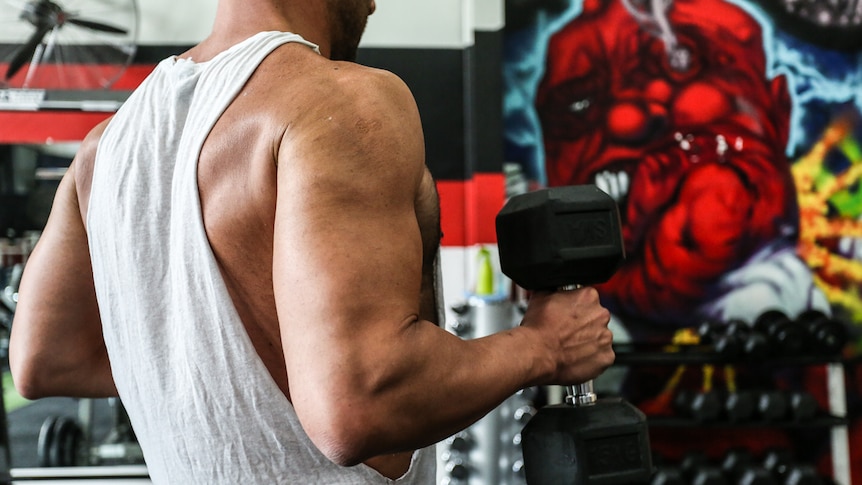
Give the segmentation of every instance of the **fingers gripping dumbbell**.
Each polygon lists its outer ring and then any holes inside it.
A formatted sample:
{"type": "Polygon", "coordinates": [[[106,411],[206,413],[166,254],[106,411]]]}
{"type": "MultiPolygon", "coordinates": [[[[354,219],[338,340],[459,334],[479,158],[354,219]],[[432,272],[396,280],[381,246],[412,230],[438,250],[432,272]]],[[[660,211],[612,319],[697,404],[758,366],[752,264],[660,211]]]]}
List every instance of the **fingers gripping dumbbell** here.
{"type": "MultiPolygon", "coordinates": [[[[528,290],[566,290],[607,281],[621,264],[624,254],[618,209],[612,198],[593,185],[548,188],[513,197],[499,213],[496,220],[501,269],[518,285],[528,290]]],[[[544,407],[528,422],[521,434],[527,484],[533,485],[563,485],[627,483],[648,483],[653,470],[645,416],[636,407],[620,399],[597,399],[591,381],[569,388],[566,404],[544,407]]]]}

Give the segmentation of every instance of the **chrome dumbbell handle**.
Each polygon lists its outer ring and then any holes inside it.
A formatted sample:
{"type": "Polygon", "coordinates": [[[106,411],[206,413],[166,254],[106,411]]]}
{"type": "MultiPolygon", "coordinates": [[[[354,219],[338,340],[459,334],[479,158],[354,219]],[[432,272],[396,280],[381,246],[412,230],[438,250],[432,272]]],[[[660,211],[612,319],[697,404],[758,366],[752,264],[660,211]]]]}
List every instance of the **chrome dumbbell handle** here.
{"type": "Polygon", "coordinates": [[[566,399],[566,403],[575,406],[585,406],[595,404],[597,401],[597,396],[594,391],[593,381],[591,380],[584,383],[573,386],[567,386],[566,389],[567,394],[566,399]]]}
{"type": "MultiPolygon", "coordinates": [[[[567,396],[566,397],[566,403],[575,406],[580,406],[591,405],[597,402],[597,396],[594,391],[593,381],[591,380],[584,383],[571,386],[565,386],[567,396]]],[[[572,291],[582,288],[583,285],[573,284],[571,285],[566,285],[558,288],[558,291],[572,291]]]]}

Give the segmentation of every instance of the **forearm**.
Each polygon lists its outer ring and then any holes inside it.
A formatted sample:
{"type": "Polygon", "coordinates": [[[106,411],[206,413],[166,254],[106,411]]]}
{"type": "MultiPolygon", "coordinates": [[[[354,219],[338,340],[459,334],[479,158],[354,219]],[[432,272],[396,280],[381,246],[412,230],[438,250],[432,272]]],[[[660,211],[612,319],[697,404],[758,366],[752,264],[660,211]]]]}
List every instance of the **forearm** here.
{"type": "Polygon", "coordinates": [[[14,382],[22,395],[31,399],[52,396],[93,397],[116,396],[116,390],[110,370],[108,355],[100,331],[101,327],[97,314],[80,307],[80,301],[71,301],[52,293],[51,285],[37,288],[37,273],[42,265],[38,253],[34,253],[26,271],[19,292],[19,301],[12,327],[9,356],[14,382]]]}
{"type": "Polygon", "coordinates": [[[16,386],[24,397],[35,398],[49,396],[99,397],[116,395],[103,336],[86,239],[70,169],[59,186],[50,217],[43,234],[27,262],[19,289],[19,298],[13,323],[10,344],[10,365],[16,386]]]}
{"type": "MultiPolygon", "coordinates": [[[[56,350],[65,346],[74,347],[77,339],[67,338],[61,343],[54,345],[42,338],[23,335],[30,332],[17,332],[13,324],[13,335],[11,341],[9,355],[13,381],[18,392],[25,398],[32,399],[55,396],[63,396],[87,398],[113,397],[118,394],[111,374],[106,351],[95,351],[90,355],[76,354],[74,360],[66,353],[56,350]]],[[[21,329],[28,324],[19,320],[17,328],[21,329]]]]}
{"type": "Polygon", "coordinates": [[[336,462],[351,465],[377,455],[420,448],[434,443],[468,426],[482,417],[519,389],[546,382],[554,372],[554,362],[531,328],[521,327],[476,340],[462,340],[426,321],[415,321],[404,325],[402,329],[388,338],[366,340],[380,353],[366,347],[339,353],[350,378],[330,380],[339,384],[306,395],[294,393],[294,404],[303,422],[326,423],[318,435],[310,434],[317,445],[336,462]]]}

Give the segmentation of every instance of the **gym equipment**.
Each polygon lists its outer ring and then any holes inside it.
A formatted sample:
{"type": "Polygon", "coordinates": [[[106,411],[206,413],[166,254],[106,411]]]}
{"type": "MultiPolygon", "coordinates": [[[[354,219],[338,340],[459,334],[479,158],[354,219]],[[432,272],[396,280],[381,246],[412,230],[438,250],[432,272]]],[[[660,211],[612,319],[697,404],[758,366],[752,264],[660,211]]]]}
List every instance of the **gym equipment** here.
{"type": "Polygon", "coordinates": [[[778,485],[771,472],[756,462],[751,452],[743,448],[736,448],[728,451],[723,458],[721,463],[721,467],[727,479],[732,483],[736,483],[742,485],[778,485]]]}
{"type": "Polygon", "coordinates": [[[787,398],[783,392],[770,390],[758,393],[756,404],[756,415],[761,419],[765,421],[780,421],[787,418],[789,405],[787,398]]]}
{"type": "Polygon", "coordinates": [[[66,416],[48,416],[42,424],[37,442],[37,453],[39,467],[60,467],[122,465],[135,465],[144,463],[142,451],[135,435],[124,407],[117,397],[104,400],[111,413],[112,423],[107,435],[97,443],[93,437],[94,399],[79,399],[78,419],[66,416]]]}
{"type": "Polygon", "coordinates": [[[676,412],[680,415],[694,419],[701,422],[709,422],[718,420],[722,413],[723,409],[723,405],[721,397],[716,391],[696,392],[685,390],[678,392],[674,400],[674,407],[676,412]]]}
{"type": "Polygon", "coordinates": [[[737,319],[731,319],[725,325],[724,330],[726,334],[734,337],[739,343],[742,356],[750,360],[761,360],[768,354],[769,348],[769,344],[765,335],[751,327],[747,322],[737,319]]]}
{"type": "Polygon", "coordinates": [[[136,51],[138,8],[135,0],[5,0],[0,11],[0,64],[7,65],[0,79],[0,87],[67,90],[102,89],[109,87],[125,70],[136,51]]]}
{"type": "Polygon", "coordinates": [[[772,355],[779,356],[796,356],[802,354],[805,350],[809,337],[804,328],[796,324],[782,311],[773,309],[764,312],[758,316],[754,323],[754,328],[766,335],[770,344],[770,348],[773,349],[772,355]]]}
{"type": "Polygon", "coordinates": [[[86,452],[82,446],[84,439],[83,431],[76,421],[66,416],[53,416],[46,419],[41,426],[37,443],[37,452],[39,467],[66,467],[83,465],[84,458],[82,453],[86,452]]]}
{"type": "Polygon", "coordinates": [[[751,419],[755,412],[756,400],[755,395],[747,391],[726,392],[723,402],[724,414],[729,421],[734,422],[738,422],[747,421],[751,419]]]}
{"type": "Polygon", "coordinates": [[[813,352],[818,355],[829,356],[839,355],[849,339],[847,327],[841,322],[836,319],[829,317],[821,311],[815,310],[808,310],[797,316],[796,321],[797,325],[805,329],[813,339],[813,352]]]}
{"type": "Polygon", "coordinates": [[[743,353],[743,344],[737,335],[728,331],[728,326],[721,322],[707,321],[698,326],[697,331],[700,339],[700,343],[711,346],[714,352],[730,360],[737,358],[743,353]]]}
{"type": "Polygon", "coordinates": [[[770,472],[760,466],[754,465],[744,470],[740,475],[737,481],[740,485],[778,485],[778,483],[770,472]]]}
{"type": "Polygon", "coordinates": [[[726,485],[729,483],[725,477],[719,469],[711,466],[709,466],[696,471],[697,472],[692,476],[691,485],[726,485]]]}
{"type": "Polygon", "coordinates": [[[789,469],[786,478],[783,480],[782,485],[822,485],[824,482],[814,467],[810,465],[802,465],[794,464],[789,469]]]}
{"type": "Polygon", "coordinates": [[[709,459],[703,452],[697,451],[685,453],[680,463],[680,467],[687,482],[685,483],[703,485],[724,485],[728,483],[721,469],[712,464],[709,459]]]}
{"type": "Polygon", "coordinates": [[[687,482],[683,476],[682,472],[678,468],[670,467],[658,467],[656,473],[654,474],[650,483],[652,485],[687,485],[687,482]]]}
{"type": "MultiPolygon", "coordinates": [[[[510,199],[499,213],[496,222],[501,270],[517,284],[527,290],[567,290],[603,282],[610,278],[625,258],[618,209],[613,199],[593,184],[545,189],[516,196],[510,199]]],[[[570,387],[564,404],[542,407],[521,432],[526,482],[531,485],[556,485],[648,483],[653,472],[645,415],[634,406],[618,398],[598,400],[591,382],[570,387]]]]}
{"type": "Polygon", "coordinates": [[[709,460],[703,452],[697,451],[692,451],[686,453],[682,458],[679,464],[681,470],[686,477],[691,477],[695,471],[709,465],[709,460]]]}
{"type": "Polygon", "coordinates": [[[805,421],[814,418],[817,414],[819,409],[819,405],[816,399],[811,393],[803,391],[797,391],[788,393],[788,402],[792,419],[799,421],[805,421]]]}
{"type": "MultiPolygon", "coordinates": [[[[522,390],[509,398],[468,428],[444,441],[439,447],[441,451],[440,458],[441,480],[456,483],[489,483],[511,485],[524,482],[517,479],[521,460],[520,446],[511,444],[525,423],[518,421],[529,419],[532,400],[535,396],[530,390],[522,390]]],[[[501,288],[492,265],[492,258],[489,249],[479,248],[476,258],[476,278],[472,290],[465,299],[452,307],[456,318],[447,320],[447,328],[453,333],[464,339],[475,339],[516,327],[524,316],[505,290],[501,288]]]]}
{"type": "Polygon", "coordinates": [[[780,479],[786,476],[790,468],[794,461],[794,456],[792,450],[785,448],[774,448],[766,450],[763,456],[762,463],[763,467],[770,471],[774,476],[780,479]]]}
{"type": "MultiPolygon", "coordinates": [[[[444,479],[454,481],[507,484],[515,473],[512,469],[519,458],[520,447],[508,444],[524,425],[517,422],[516,410],[525,406],[529,403],[523,396],[515,395],[510,397],[462,432],[445,441],[441,446],[441,468],[444,479]]],[[[452,307],[455,317],[447,322],[447,329],[465,340],[479,338],[516,327],[522,318],[514,303],[510,300],[506,291],[499,287],[492,264],[491,252],[485,248],[480,248],[476,256],[476,278],[471,291],[464,301],[452,307]]]]}
{"type": "Polygon", "coordinates": [[[785,448],[774,448],[766,451],[763,458],[762,463],[763,467],[771,473],[778,483],[785,485],[821,485],[823,481],[816,469],[810,465],[796,463],[793,452],[789,449],[785,448]]]}
{"type": "Polygon", "coordinates": [[[754,463],[754,459],[750,451],[744,448],[735,448],[727,451],[721,461],[721,469],[730,480],[737,480],[747,468],[751,467],[754,463]]]}

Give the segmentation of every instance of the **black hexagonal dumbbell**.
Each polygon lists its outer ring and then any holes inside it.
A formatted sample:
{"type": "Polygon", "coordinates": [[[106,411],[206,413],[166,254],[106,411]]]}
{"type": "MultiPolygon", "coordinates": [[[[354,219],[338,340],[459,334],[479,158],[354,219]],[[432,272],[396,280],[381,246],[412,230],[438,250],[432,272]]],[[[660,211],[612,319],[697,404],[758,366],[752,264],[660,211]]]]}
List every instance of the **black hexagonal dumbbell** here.
{"type": "Polygon", "coordinates": [[[728,421],[735,422],[741,422],[750,420],[755,414],[757,403],[757,394],[746,390],[737,390],[732,392],[726,392],[723,397],[724,416],[728,421]]]}
{"type": "Polygon", "coordinates": [[[775,356],[797,356],[804,352],[810,340],[807,330],[790,319],[784,311],[773,309],[764,312],[758,316],[754,323],[754,328],[766,335],[770,345],[771,354],[775,356]]]}
{"type": "Polygon", "coordinates": [[[722,459],[722,468],[727,478],[733,483],[743,485],[777,485],[777,482],[771,472],[755,460],[751,452],[744,448],[730,449],[722,459]]]}
{"type": "MultiPolygon", "coordinates": [[[[498,214],[496,224],[501,270],[518,285],[528,290],[562,290],[601,283],[609,279],[624,260],[624,251],[618,209],[613,199],[593,185],[583,185],[545,189],[513,197],[498,214]]],[[[634,406],[620,399],[597,399],[590,383],[573,386],[565,404],[542,407],[521,432],[526,482],[531,485],[566,485],[616,483],[648,483],[653,472],[645,415],[634,406]]]]}
{"type": "Polygon", "coordinates": [[[743,351],[742,343],[736,335],[727,332],[727,327],[723,322],[713,321],[709,320],[702,323],[696,329],[699,337],[700,343],[711,347],[712,351],[729,360],[735,359],[741,356],[743,351]]]}
{"type": "Polygon", "coordinates": [[[721,395],[716,391],[707,391],[699,392],[688,390],[682,390],[677,393],[674,399],[673,404],[675,412],[681,416],[693,419],[700,422],[709,422],[717,420],[721,417],[723,410],[723,401],[721,395]]]}
{"type": "Polygon", "coordinates": [[[812,341],[811,349],[813,354],[828,356],[838,355],[847,343],[849,338],[847,326],[837,319],[827,316],[824,312],[817,310],[806,310],[796,317],[796,321],[797,325],[805,329],[811,337],[812,341]]]}
{"type": "Polygon", "coordinates": [[[702,451],[692,451],[685,454],[679,464],[679,467],[687,483],[693,485],[727,485],[728,483],[721,469],[710,461],[710,459],[702,451]]]}
{"type": "Polygon", "coordinates": [[[724,331],[728,336],[733,336],[738,343],[741,356],[749,360],[762,360],[768,355],[769,343],[766,336],[760,331],[755,329],[748,323],[739,319],[729,319],[724,326],[724,331]]]}
{"type": "Polygon", "coordinates": [[[756,409],[755,414],[757,418],[765,421],[774,422],[786,420],[788,418],[789,408],[788,396],[783,392],[775,390],[767,390],[758,393],[756,401],[756,409]]]}

